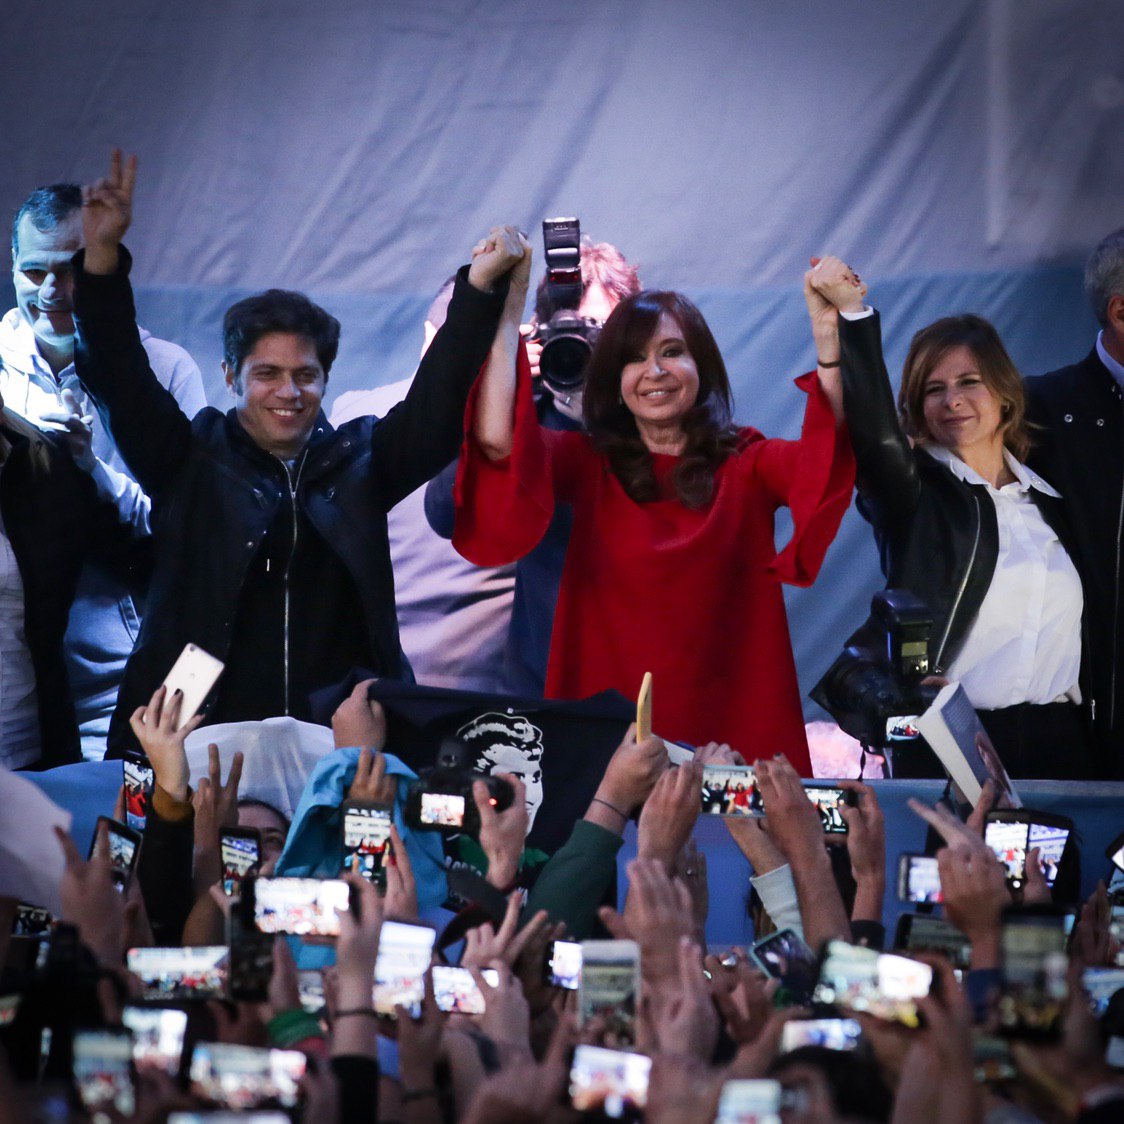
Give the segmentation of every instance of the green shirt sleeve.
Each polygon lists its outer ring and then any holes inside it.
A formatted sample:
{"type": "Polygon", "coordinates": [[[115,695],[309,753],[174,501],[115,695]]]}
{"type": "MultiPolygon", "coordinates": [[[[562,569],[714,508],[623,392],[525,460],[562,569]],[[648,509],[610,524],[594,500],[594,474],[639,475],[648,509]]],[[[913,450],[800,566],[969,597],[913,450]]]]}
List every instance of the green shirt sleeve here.
{"type": "Polygon", "coordinates": [[[581,818],[575,824],[569,839],[544,866],[528,896],[526,911],[528,917],[540,910],[546,910],[552,922],[564,921],[571,939],[583,939],[588,936],[598,907],[615,874],[617,855],[623,843],[622,836],[581,818]]]}

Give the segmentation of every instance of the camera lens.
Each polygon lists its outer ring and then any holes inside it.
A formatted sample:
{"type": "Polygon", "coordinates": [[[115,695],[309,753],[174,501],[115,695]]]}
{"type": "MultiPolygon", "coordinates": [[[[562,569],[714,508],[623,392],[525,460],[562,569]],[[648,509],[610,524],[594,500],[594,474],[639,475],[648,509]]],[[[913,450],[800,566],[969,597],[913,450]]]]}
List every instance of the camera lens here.
{"type": "Polygon", "coordinates": [[[569,333],[554,337],[544,344],[540,359],[540,370],[543,377],[551,386],[563,390],[572,390],[581,386],[591,351],[590,345],[583,336],[569,333]]]}

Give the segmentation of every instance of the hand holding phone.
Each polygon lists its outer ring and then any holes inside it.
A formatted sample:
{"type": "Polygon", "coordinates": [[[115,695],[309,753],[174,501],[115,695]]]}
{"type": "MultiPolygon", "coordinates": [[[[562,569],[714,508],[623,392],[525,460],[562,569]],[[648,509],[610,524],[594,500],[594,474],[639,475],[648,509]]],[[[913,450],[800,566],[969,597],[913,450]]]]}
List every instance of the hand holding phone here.
{"type": "Polygon", "coordinates": [[[595,1017],[604,1021],[604,1040],[616,1046],[633,1045],[636,1040],[636,1025],[640,988],[640,951],[637,942],[629,940],[588,940],[581,943],[582,964],[578,1003],[579,1025],[583,1026],[595,1017]]]}
{"type": "Polygon", "coordinates": [[[393,810],[389,804],[352,800],[346,800],[342,806],[343,872],[354,871],[381,889],[386,889],[386,860],[390,845],[390,831],[393,820],[393,810]]]}
{"type": "Polygon", "coordinates": [[[899,858],[898,887],[899,900],[914,904],[936,904],[942,901],[941,883],[937,858],[933,856],[903,853],[899,858]]]}
{"type": "Polygon", "coordinates": [[[151,800],[155,782],[154,770],[144,755],[136,751],[128,750],[122,758],[123,780],[125,790],[126,822],[129,827],[142,832],[146,824],[148,806],[151,800]]]}
{"type": "Polygon", "coordinates": [[[700,814],[733,818],[748,817],[762,818],[765,813],[755,771],[752,766],[740,766],[721,764],[707,764],[703,766],[700,814]]]}
{"type": "Polygon", "coordinates": [[[1063,911],[1053,906],[1024,907],[1005,910],[1001,932],[1002,961],[1004,966],[1003,982],[996,1005],[999,1025],[998,1033],[1005,1037],[1044,1040],[1056,1039],[1061,1031],[1062,1018],[1068,995],[1066,942],[1063,911]]]}
{"type": "Polygon", "coordinates": [[[182,729],[200,710],[224,669],[223,662],[190,642],[185,647],[166,677],[163,684],[166,690],[165,698],[169,698],[178,690],[182,695],[176,730],[182,729]]]}
{"type": "Polygon", "coordinates": [[[73,1078],[84,1108],[95,1120],[105,1115],[106,1110],[112,1110],[124,1116],[131,1116],[135,1108],[135,1098],[132,1060],[133,1040],[131,1032],[127,1030],[102,1029],[98,1030],[75,1030],[73,1041],[73,1078]]]}
{"type": "Polygon", "coordinates": [[[580,942],[561,940],[555,940],[548,945],[544,965],[544,982],[549,986],[575,991],[579,988],[582,970],[582,946],[580,942]]]}
{"type": "Polygon", "coordinates": [[[570,1093],[572,1106],[580,1112],[599,1112],[607,1117],[637,1119],[646,1105],[650,1072],[652,1060],[645,1055],[583,1044],[576,1046],[570,1075],[570,1093]]]}
{"type": "Polygon", "coordinates": [[[920,1026],[920,1016],[916,1001],[929,993],[934,971],[928,964],[897,955],[880,953],[872,949],[831,939],[825,947],[820,966],[819,976],[813,996],[813,1002],[844,1010],[868,1014],[913,1028],[920,1026]]]}
{"type": "Polygon", "coordinates": [[[103,836],[108,850],[108,855],[111,878],[116,888],[123,894],[127,889],[138,861],[142,837],[139,831],[104,816],[98,816],[89,853],[90,859],[100,856],[103,836]]]}
{"type": "Polygon", "coordinates": [[[306,938],[339,937],[339,913],[349,910],[350,888],[343,880],[288,877],[247,879],[243,884],[243,900],[252,914],[256,927],[261,933],[294,935],[306,938]]]}
{"type": "Polygon", "coordinates": [[[425,993],[424,976],[429,967],[436,934],[433,929],[423,925],[391,921],[384,921],[380,932],[373,992],[374,1009],[378,1015],[392,1019],[396,1017],[398,1006],[406,1007],[412,1018],[419,1018],[425,993]]]}
{"type": "Polygon", "coordinates": [[[229,896],[239,893],[243,880],[261,864],[261,845],[260,834],[256,828],[222,828],[220,835],[220,848],[223,892],[229,896]]]}
{"type": "Polygon", "coordinates": [[[985,841],[1004,865],[1008,884],[1014,889],[1021,889],[1026,883],[1026,857],[1030,850],[1037,848],[1042,871],[1048,886],[1054,887],[1073,826],[1070,818],[1026,809],[1002,809],[988,813],[985,823],[985,841]]]}

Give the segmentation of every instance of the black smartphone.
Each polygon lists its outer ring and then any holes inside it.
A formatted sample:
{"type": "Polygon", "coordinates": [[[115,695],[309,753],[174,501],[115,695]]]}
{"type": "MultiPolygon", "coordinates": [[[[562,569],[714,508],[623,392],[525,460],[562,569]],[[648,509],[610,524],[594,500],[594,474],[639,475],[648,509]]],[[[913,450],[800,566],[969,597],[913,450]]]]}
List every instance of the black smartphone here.
{"type": "Polygon", "coordinates": [[[413,1018],[419,1018],[424,997],[424,976],[429,967],[436,934],[435,930],[424,925],[392,921],[385,921],[382,927],[375,967],[373,998],[375,1010],[378,1015],[392,1019],[396,1017],[398,1005],[405,1007],[413,1018]]]}
{"type": "Polygon", "coordinates": [[[805,784],[805,791],[809,799],[816,807],[821,819],[822,829],[826,835],[846,835],[848,831],[847,824],[841,813],[842,808],[856,806],[856,794],[849,789],[834,786],[815,784],[805,784]]]}
{"type": "MultiPolygon", "coordinates": [[[[431,971],[435,1001],[442,1012],[475,1015],[482,1015],[486,1009],[485,997],[468,968],[456,966],[433,964],[431,971]]],[[[498,972],[494,969],[483,969],[481,974],[490,987],[498,986],[498,972]]]]}
{"type": "Polygon", "coordinates": [[[306,1069],[306,1056],[299,1051],[223,1043],[197,1043],[192,1053],[190,1068],[191,1091],[196,1095],[223,1108],[241,1110],[271,1105],[292,1109],[298,1102],[301,1082],[306,1069]]]}
{"type": "Polygon", "coordinates": [[[1017,1079],[1018,1071],[1010,1052],[1010,1043],[1005,1039],[978,1034],[975,1039],[973,1049],[974,1075],[977,1082],[983,1084],[1005,1084],[1017,1079]]]}
{"type": "Polygon", "coordinates": [[[809,1046],[815,1046],[840,1051],[857,1050],[861,1041],[861,1027],[856,1020],[844,1018],[796,1019],[785,1023],[782,1029],[780,1052],[786,1053],[809,1046]]]}
{"type": "Polygon", "coordinates": [[[1026,881],[1025,862],[1028,851],[1038,847],[1041,867],[1047,883],[1051,888],[1055,884],[1070,835],[1073,829],[1073,822],[1067,817],[1022,809],[1004,809],[988,813],[985,822],[985,841],[1004,865],[1009,885],[1016,890],[1023,887],[1026,881]]]}
{"type": "Polygon", "coordinates": [[[579,1043],[575,1050],[570,1073],[570,1094],[572,1106],[580,1112],[595,1114],[613,1119],[639,1120],[647,1102],[649,1078],[652,1060],[646,1055],[579,1043]]]}
{"type": "Polygon", "coordinates": [[[920,1026],[920,1014],[916,1001],[927,995],[932,983],[933,969],[920,961],[830,939],[825,946],[813,995],[813,1004],[841,1010],[868,1014],[913,1028],[920,1026]]]}
{"type": "MultiPolygon", "coordinates": [[[[784,1110],[789,1109],[800,1111],[805,1107],[801,1096],[802,1090],[785,1090],[779,1081],[771,1079],[733,1079],[725,1082],[722,1087],[714,1124],[782,1124],[784,1110]]],[[[785,1026],[786,1030],[795,1024],[790,1023],[785,1026]]]]}
{"type": "Polygon", "coordinates": [[[105,1119],[107,1111],[111,1110],[124,1116],[131,1116],[135,1109],[135,1094],[133,1064],[133,1036],[127,1029],[101,1029],[97,1030],[75,1030],[73,1038],[72,1073],[81,1104],[94,1120],[105,1119]]]}
{"type": "Polygon", "coordinates": [[[47,909],[30,905],[26,903],[20,903],[17,907],[14,915],[11,935],[18,937],[39,937],[44,935],[50,930],[53,919],[50,913],[47,909]]]}
{"type": "Polygon", "coordinates": [[[220,835],[220,847],[222,874],[222,885],[225,894],[232,896],[240,892],[241,885],[246,876],[257,868],[261,861],[261,840],[259,830],[251,828],[223,828],[220,835]]]}
{"type": "Polygon", "coordinates": [[[916,904],[932,904],[941,902],[941,886],[937,859],[933,856],[902,853],[899,858],[898,885],[898,896],[901,901],[916,904]]]}
{"type": "Polygon", "coordinates": [[[148,809],[155,784],[153,768],[143,754],[135,750],[126,750],[122,759],[123,779],[125,791],[126,821],[128,826],[142,832],[145,828],[148,809]]]}
{"type": "Polygon", "coordinates": [[[390,831],[393,820],[393,810],[389,804],[347,800],[342,805],[343,872],[355,871],[381,889],[386,887],[386,859],[390,846],[390,831]]]}
{"type": "Polygon", "coordinates": [[[702,785],[700,797],[700,814],[733,818],[740,817],[763,817],[765,812],[753,767],[715,764],[703,765],[702,785]]]}
{"type": "Polygon", "coordinates": [[[138,1070],[150,1069],[164,1072],[173,1077],[179,1076],[188,1017],[186,1012],[177,1008],[153,1008],[126,1006],[122,1013],[122,1024],[133,1033],[133,1061],[138,1070]]]}
{"type": "Polygon", "coordinates": [[[1004,972],[997,1003],[998,1033],[1005,1037],[1036,1040],[1050,1040],[1058,1038],[1068,993],[1067,982],[1068,963],[1063,911],[1053,905],[1007,909],[1004,914],[1001,932],[1001,943],[1004,972]]]}
{"type": "Polygon", "coordinates": [[[265,878],[246,878],[242,888],[242,900],[252,913],[255,925],[260,932],[274,934],[279,933],[304,937],[339,937],[339,914],[348,911],[350,904],[350,886],[342,880],[289,877],[265,878]]]}
{"type": "Polygon", "coordinates": [[[273,958],[274,934],[261,932],[255,924],[252,905],[243,900],[234,904],[227,915],[226,928],[229,953],[228,971],[230,996],[234,1001],[265,1002],[268,996],[268,986],[273,972],[273,958]]]}
{"type": "Polygon", "coordinates": [[[222,998],[226,994],[229,954],[228,945],[216,946],[164,947],[144,947],[129,949],[127,953],[127,969],[141,980],[142,998],[151,1001],[178,1001],[196,999],[222,998]]]}
{"type": "Polygon", "coordinates": [[[548,945],[544,961],[543,979],[547,985],[573,991],[578,990],[581,981],[582,965],[582,947],[580,942],[564,940],[555,940],[548,945]]]}
{"type": "Polygon", "coordinates": [[[946,955],[955,968],[966,970],[970,963],[971,944],[968,938],[947,920],[930,915],[904,913],[899,917],[894,943],[894,948],[910,952],[923,951],[939,952],[946,955]]]}
{"type": "Polygon", "coordinates": [[[142,837],[138,830],[104,816],[98,816],[88,857],[93,858],[97,852],[102,824],[106,826],[108,838],[110,871],[113,882],[119,891],[124,893],[130,882],[138,860],[142,837]]]}
{"type": "Polygon", "coordinates": [[[506,895],[492,885],[474,869],[466,865],[458,865],[449,868],[447,872],[447,882],[451,898],[462,903],[475,905],[484,911],[497,930],[506,916],[508,900],[506,895]]]}
{"type": "Polygon", "coordinates": [[[818,963],[817,955],[792,929],[782,929],[758,941],[752,946],[751,954],[766,974],[781,982],[774,1000],[778,1006],[802,1006],[808,1003],[815,985],[818,963]]]}
{"type": "Polygon", "coordinates": [[[1117,967],[1086,967],[1082,974],[1082,986],[1089,997],[1091,1009],[1098,1018],[1104,1015],[1113,996],[1124,988],[1124,969],[1117,967]]]}

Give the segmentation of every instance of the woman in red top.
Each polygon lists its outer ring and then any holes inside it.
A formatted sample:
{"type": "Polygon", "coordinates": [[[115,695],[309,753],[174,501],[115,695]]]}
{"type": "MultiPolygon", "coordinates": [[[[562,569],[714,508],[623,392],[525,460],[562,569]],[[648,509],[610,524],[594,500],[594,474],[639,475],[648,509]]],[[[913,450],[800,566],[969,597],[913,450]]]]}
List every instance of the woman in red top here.
{"type": "MultiPolygon", "coordinates": [[[[767,440],[758,431],[733,425],[729,380],[715,340],[698,309],[680,293],[646,291],[621,302],[604,326],[587,371],[584,398],[585,433],[540,429],[532,403],[529,368],[518,335],[531,253],[526,247],[489,360],[469,402],[467,437],[457,472],[455,547],[479,565],[498,565],[520,558],[538,544],[557,502],[572,506],[573,522],[552,632],[546,690],[549,697],[579,698],[610,688],[634,698],[645,671],[653,671],[654,726],[664,737],[696,743],[728,741],[750,758],[784,752],[803,775],[811,774],[801,706],[780,582],[810,585],[848,505],[855,471],[843,429],[836,353],[818,356],[829,365],[796,381],[808,396],[800,441],[767,440]],[[774,512],[790,506],[795,533],[780,555],[774,550],[774,512]]],[[[814,323],[835,317],[805,281],[814,323]]],[[[847,270],[837,259],[825,259],[816,269],[847,270]]]]}

